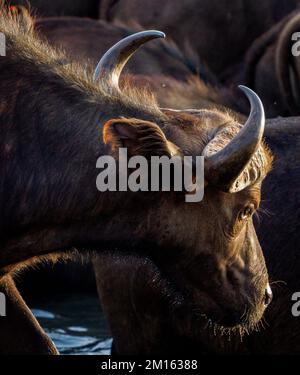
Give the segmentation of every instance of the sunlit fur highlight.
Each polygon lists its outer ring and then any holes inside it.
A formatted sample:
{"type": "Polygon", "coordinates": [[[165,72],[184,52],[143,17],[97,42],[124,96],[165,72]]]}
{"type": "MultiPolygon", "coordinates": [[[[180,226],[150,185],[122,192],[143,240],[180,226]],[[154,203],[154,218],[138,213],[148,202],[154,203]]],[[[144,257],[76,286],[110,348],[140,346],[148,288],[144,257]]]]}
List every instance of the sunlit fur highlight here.
{"type": "Polygon", "coordinates": [[[25,10],[18,12],[12,12],[0,1],[0,7],[1,11],[0,18],[0,32],[4,33],[6,37],[6,48],[9,56],[20,60],[21,59],[28,63],[33,63],[41,69],[44,73],[55,74],[65,81],[66,85],[73,87],[85,94],[90,101],[98,102],[101,99],[105,98],[111,102],[121,102],[122,105],[140,110],[144,110],[163,117],[155,98],[148,90],[137,89],[128,83],[124,82],[124,86],[121,93],[114,93],[114,95],[109,95],[99,84],[94,82],[93,77],[93,70],[90,65],[84,65],[68,61],[67,54],[61,49],[56,48],[52,46],[34,30],[34,18],[25,10]]]}

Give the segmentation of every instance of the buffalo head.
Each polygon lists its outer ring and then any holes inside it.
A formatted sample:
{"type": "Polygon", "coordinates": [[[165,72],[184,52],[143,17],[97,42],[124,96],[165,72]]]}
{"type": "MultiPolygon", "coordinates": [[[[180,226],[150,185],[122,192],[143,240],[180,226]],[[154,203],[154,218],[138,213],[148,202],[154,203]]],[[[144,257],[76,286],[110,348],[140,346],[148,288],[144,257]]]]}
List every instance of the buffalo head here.
{"type": "MultiPolygon", "coordinates": [[[[104,124],[104,141],[113,156],[120,147],[126,147],[130,155],[179,155],[204,155],[205,173],[205,191],[203,201],[196,203],[186,203],[179,192],[142,193],[129,194],[123,201],[117,222],[111,224],[110,229],[115,228],[117,237],[125,230],[132,233],[130,240],[122,242],[128,251],[137,251],[150,259],[160,271],[160,277],[168,281],[175,304],[185,308],[187,319],[198,316],[213,322],[216,327],[228,327],[248,330],[254,327],[260,319],[272,296],[264,259],[254,228],[252,218],[259,206],[262,181],[270,169],[272,158],[262,139],[265,125],[264,109],[259,97],[247,87],[240,87],[251,102],[251,112],[244,126],[227,112],[216,110],[198,110],[176,111],[162,108],[160,117],[148,119],[141,114],[133,118],[112,118],[104,124]],[[124,218],[125,224],[119,225],[124,218]]],[[[120,95],[118,79],[122,69],[128,59],[139,46],[146,41],[164,35],[154,30],[135,34],[123,40],[109,50],[98,64],[94,78],[101,81],[103,89],[111,95],[120,95]]]]}

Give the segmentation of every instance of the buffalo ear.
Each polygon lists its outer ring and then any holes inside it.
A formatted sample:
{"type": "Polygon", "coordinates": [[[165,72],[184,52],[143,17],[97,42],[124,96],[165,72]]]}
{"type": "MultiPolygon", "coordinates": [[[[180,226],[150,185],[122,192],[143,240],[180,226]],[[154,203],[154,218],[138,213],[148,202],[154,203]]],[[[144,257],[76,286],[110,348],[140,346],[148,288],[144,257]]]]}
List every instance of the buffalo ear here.
{"type": "Polygon", "coordinates": [[[147,121],[131,118],[133,119],[111,119],[104,124],[103,133],[103,140],[105,144],[109,145],[113,154],[117,157],[119,148],[127,148],[128,156],[141,155],[146,157],[155,156],[160,156],[165,155],[170,157],[181,154],[180,150],[176,145],[169,141],[167,139],[164,133],[157,124],[147,121]]]}

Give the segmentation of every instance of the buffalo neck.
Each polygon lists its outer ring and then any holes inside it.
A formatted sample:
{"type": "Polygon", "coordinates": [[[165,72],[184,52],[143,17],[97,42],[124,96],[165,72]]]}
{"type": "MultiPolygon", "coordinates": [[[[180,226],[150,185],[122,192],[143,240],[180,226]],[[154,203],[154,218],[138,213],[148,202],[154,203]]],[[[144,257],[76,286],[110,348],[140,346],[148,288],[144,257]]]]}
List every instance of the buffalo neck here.
{"type": "Polygon", "coordinates": [[[0,267],[17,263],[40,254],[45,254],[74,246],[86,246],[88,236],[92,242],[112,239],[116,234],[103,229],[105,218],[110,213],[110,207],[118,207],[118,194],[108,200],[96,190],[96,159],[107,152],[102,140],[102,126],[108,119],[122,116],[129,117],[138,116],[152,121],[157,116],[151,111],[145,111],[129,101],[124,102],[118,98],[86,92],[74,82],[66,79],[61,75],[31,62],[24,65],[24,61],[11,61],[7,58],[0,65],[1,82],[0,91],[2,100],[0,116],[1,136],[1,182],[0,186],[1,200],[1,220],[0,229],[2,254],[0,267]]]}

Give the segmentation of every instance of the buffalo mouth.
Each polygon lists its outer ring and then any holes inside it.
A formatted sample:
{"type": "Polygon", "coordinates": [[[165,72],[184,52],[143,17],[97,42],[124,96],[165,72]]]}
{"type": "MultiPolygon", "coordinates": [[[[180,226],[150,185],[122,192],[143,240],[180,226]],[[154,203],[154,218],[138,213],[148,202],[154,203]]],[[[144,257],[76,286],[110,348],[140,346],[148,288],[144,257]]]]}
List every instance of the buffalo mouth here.
{"type": "MultiPolygon", "coordinates": [[[[237,335],[240,337],[260,328],[260,322],[263,312],[258,312],[254,309],[248,309],[245,305],[242,313],[232,313],[232,311],[221,311],[222,314],[216,317],[212,314],[208,313],[204,306],[197,303],[191,297],[171,275],[163,271],[151,257],[145,254],[127,253],[123,253],[116,254],[108,254],[108,261],[103,262],[100,255],[100,260],[98,264],[106,269],[107,275],[107,267],[111,269],[110,276],[116,273],[114,265],[122,263],[125,267],[119,268],[119,274],[122,274],[122,285],[114,284],[114,289],[119,293],[125,288],[129,290],[131,307],[138,319],[142,322],[145,315],[152,315],[155,320],[168,321],[171,325],[173,331],[194,341],[205,345],[212,333],[215,336],[228,336],[228,338],[237,335]]],[[[110,281],[105,279],[101,282],[111,284],[110,281]]],[[[100,270],[100,278],[102,277],[100,270]]]]}
{"type": "Polygon", "coordinates": [[[227,335],[237,334],[241,336],[248,334],[263,327],[262,319],[266,306],[263,302],[265,298],[256,298],[252,295],[245,296],[245,292],[241,292],[244,296],[239,305],[233,306],[236,300],[220,294],[218,288],[207,290],[202,287],[196,287],[194,283],[183,279],[182,276],[175,275],[176,271],[169,272],[168,268],[165,264],[161,267],[160,263],[147,254],[147,259],[150,268],[155,268],[157,275],[156,280],[160,280],[161,284],[166,285],[165,289],[170,297],[170,306],[173,307],[170,314],[176,317],[177,312],[184,311],[185,319],[182,318],[183,313],[180,313],[181,317],[180,322],[186,320],[194,326],[195,331],[199,331],[199,327],[213,331],[214,335],[221,334],[219,335],[229,334],[227,335]]]}
{"type": "Polygon", "coordinates": [[[203,306],[203,302],[201,305],[188,296],[182,294],[178,286],[168,279],[167,281],[172,285],[172,289],[174,293],[174,299],[181,301],[180,305],[177,305],[177,309],[173,309],[172,313],[174,318],[175,324],[178,328],[181,324],[186,327],[190,327],[190,334],[194,336],[196,334],[196,340],[203,332],[204,338],[210,335],[217,336],[228,336],[229,341],[232,336],[238,336],[241,340],[244,335],[248,335],[254,331],[258,331],[264,328],[263,321],[263,317],[264,309],[256,309],[245,304],[243,310],[238,311],[232,310],[228,311],[224,308],[219,312],[212,311],[208,312],[208,309],[203,306]]]}

